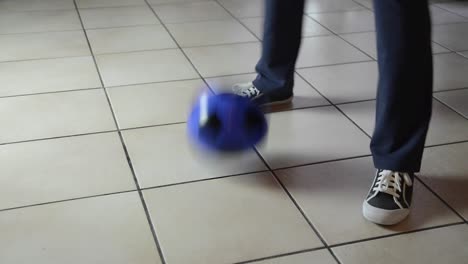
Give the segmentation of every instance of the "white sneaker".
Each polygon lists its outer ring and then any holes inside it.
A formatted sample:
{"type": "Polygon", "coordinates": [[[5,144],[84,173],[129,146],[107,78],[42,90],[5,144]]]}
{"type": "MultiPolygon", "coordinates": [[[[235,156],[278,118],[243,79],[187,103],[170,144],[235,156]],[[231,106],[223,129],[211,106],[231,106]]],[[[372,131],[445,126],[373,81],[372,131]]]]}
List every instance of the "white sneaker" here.
{"type": "Polygon", "coordinates": [[[378,170],[368,195],[363,204],[363,214],[366,219],[377,224],[386,225],[393,225],[399,223],[409,215],[411,206],[413,187],[414,174],[410,173],[396,172],[388,170],[378,170]]]}

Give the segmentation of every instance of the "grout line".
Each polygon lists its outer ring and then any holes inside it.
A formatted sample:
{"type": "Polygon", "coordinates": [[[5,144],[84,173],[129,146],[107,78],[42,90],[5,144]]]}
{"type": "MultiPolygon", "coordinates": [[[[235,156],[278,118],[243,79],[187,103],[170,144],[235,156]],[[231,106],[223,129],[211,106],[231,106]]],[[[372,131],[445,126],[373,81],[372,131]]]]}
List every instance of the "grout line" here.
{"type": "Polygon", "coordinates": [[[282,257],[284,257],[305,253],[321,250],[326,249],[326,247],[322,247],[324,246],[320,247],[308,249],[296,251],[291,252],[282,254],[274,255],[266,257],[259,258],[246,261],[244,261],[233,263],[236,264],[246,264],[255,263],[261,261],[274,259],[282,257]]]}
{"type": "Polygon", "coordinates": [[[268,170],[256,170],[258,171],[253,171],[241,173],[214,177],[201,179],[187,181],[174,183],[161,185],[157,186],[140,188],[142,189],[140,190],[151,190],[177,186],[202,182],[207,182],[222,179],[234,177],[243,176],[250,174],[262,173],[267,172],[271,172],[268,170]]]}
{"type": "MultiPolygon", "coordinates": [[[[347,40],[331,29],[319,21],[315,19],[311,16],[307,14],[308,17],[332,33],[332,34],[353,47],[358,50],[365,55],[370,58],[374,61],[377,61],[371,55],[364,51],[360,48],[356,46],[352,43],[347,40]]],[[[353,32],[349,34],[356,33],[364,33],[375,32],[375,30],[371,30],[371,31],[353,32]]],[[[340,33],[343,34],[347,34],[345,33],[340,33]]]]}
{"type": "Polygon", "coordinates": [[[314,162],[297,165],[291,166],[281,167],[273,169],[273,171],[287,170],[289,169],[305,167],[309,166],[336,162],[349,160],[356,159],[364,158],[368,157],[372,157],[372,155],[370,154],[365,154],[367,155],[362,155],[350,157],[335,159],[323,161],[314,162]]]}
{"type": "MultiPolygon", "coordinates": [[[[434,3],[433,5],[438,8],[448,12],[455,15],[463,18],[468,19],[468,16],[461,15],[454,12],[450,10],[445,8],[442,6],[439,5],[443,3],[434,3]]],[[[451,2],[464,1],[462,0],[454,0],[451,2]]],[[[465,21],[465,23],[468,23],[468,21],[465,21]]]]}
{"type": "Polygon", "coordinates": [[[36,34],[49,33],[68,32],[81,31],[81,28],[77,28],[75,29],[65,29],[55,30],[37,31],[18,32],[2,33],[0,33],[0,36],[8,36],[17,35],[36,34]]]}
{"type": "MultiPolygon", "coordinates": [[[[421,177],[417,175],[415,175],[415,178],[427,189],[435,196],[447,207],[456,215],[463,221],[465,221],[465,220],[461,214],[459,213],[446,201],[434,190],[427,184],[423,181],[421,177]]],[[[422,174],[421,172],[420,174],[422,174]]]]}
{"type": "Polygon", "coordinates": [[[166,126],[176,125],[188,123],[186,121],[182,121],[180,122],[176,122],[160,124],[151,125],[135,127],[125,128],[120,129],[118,130],[122,132],[124,131],[128,131],[141,129],[148,128],[153,128],[157,127],[166,126]]]}
{"type": "MultiPolygon", "coordinates": [[[[232,12],[225,7],[222,3],[217,0],[214,1],[220,6],[234,19],[239,23],[248,31],[259,41],[262,42],[262,38],[261,40],[250,28],[245,25],[241,19],[241,18],[236,17],[232,12]]],[[[259,17],[262,18],[264,17],[259,17]]]]}
{"type": "Polygon", "coordinates": [[[370,139],[372,138],[371,135],[367,134],[367,132],[362,128],[353,120],[347,115],[336,105],[329,99],[317,89],[304,77],[298,72],[296,70],[296,74],[298,74],[300,78],[301,78],[314,89],[316,90],[316,92],[320,94],[326,100],[338,111],[346,118],[352,123],[365,135],[370,139]]]}
{"type": "Polygon", "coordinates": [[[400,232],[391,234],[378,236],[369,238],[361,239],[353,241],[345,242],[331,245],[330,248],[340,247],[359,243],[365,242],[382,239],[398,236],[400,236],[413,233],[417,233],[431,230],[444,228],[453,226],[464,225],[464,222],[454,222],[456,223],[452,223],[440,225],[424,228],[417,229],[413,230],[400,232]]]}
{"type": "Polygon", "coordinates": [[[11,142],[0,143],[0,146],[7,145],[17,144],[33,142],[40,141],[51,140],[65,138],[81,136],[93,135],[97,134],[110,133],[114,132],[118,132],[118,130],[107,130],[105,131],[100,131],[87,133],[75,134],[68,135],[62,136],[49,137],[43,138],[31,139],[19,141],[15,141],[11,142]]]}
{"type": "Polygon", "coordinates": [[[446,107],[450,110],[451,110],[464,119],[468,120],[468,117],[466,117],[461,113],[459,112],[448,104],[444,102],[438,98],[433,95],[434,96],[432,96],[434,100],[435,100],[441,104],[446,107]]]}
{"type": "MultiPolygon", "coordinates": [[[[155,244],[157,250],[161,260],[162,264],[166,263],[157,235],[155,231],[153,223],[147,205],[140,187],[136,173],[130,157],[128,149],[125,143],[124,139],[120,130],[118,130],[118,134],[121,142],[122,147],[124,152],[131,172],[134,180],[135,185],[137,189],[140,199],[142,205],[150,228],[155,244]]],[[[83,31],[96,68],[102,87],[105,87],[96,59],[94,54],[86,31],[82,20],[80,12],[77,5],[76,0],[73,0],[83,31]]],[[[107,88],[102,88],[105,94],[108,102],[108,105],[112,114],[117,129],[119,129],[118,119],[117,118],[111,102],[110,97],[106,89],[107,88]]]]}
{"type": "Polygon", "coordinates": [[[364,8],[365,9],[366,9],[372,12],[373,14],[374,12],[375,11],[371,8],[357,1],[353,0],[351,1],[358,5],[364,8]]]}
{"type": "Polygon", "coordinates": [[[464,87],[460,88],[452,88],[441,90],[433,91],[433,94],[441,93],[446,92],[454,91],[463,90],[467,90],[468,88],[468,87],[464,87]]]}
{"type": "MultiPolygon", "coordinates": [[[[351,62],[336,63],[324,64],[312,66],[298,67],[295,68],[295,70],[307,69],[312,68],[326,67],[331,66],[335,66],[344,65],[361,63],[370,62],[376,62],[376,60],[372,58],[368,60],[353,61],[351,62]]],[[[334,36],[332,35],[327,35],[330,36],[334,36]]],[[[364,54],[364,55],[368,56],[365,54],[364,54]]]]}
{"type": "Polygon", "coordinates": [[[139,7],[143,7],[146,5],[142,4],[131,4],[129,5],[124,5],[108,6],[104,6],[86,7],[78,7],[76,4],[76,8],[78,11],[88,9],[97,9],[114,8],[126,8],[139,7]]]}
{"type": "Polygon", "coordinates": [[[59,203],[79,200],[96,198],[101,197],[113,195],[127,193],[134,192],[138,191],[135,188],[134,190],[130,190],[114,192],[101,194],[92,195],[73,198],[44,202],[40,203],[30,204],[14,207],[0,209],[0,213],[5,211],[9,211],[14,210],[40,206],[59,203]]]}
{"type": "Polygon", "coordinates": [[[334,253],[330,248],[327,243],[323,237],[318,231],[318,230],[312,223],[304,211],[296,200],[286,187],[281,181],[277,174],[275,173],[261,154],[256,147],[253,147],[254,150],[265,165],[268,169],[277,182],[289,198],[298,210],[305,220],[324,246],[338,263],[341,264],[341,263],[334,253]]]}
{"type": "Polygon", "coordinates": [[[64,93],[71,92],[78,92],[83,91],[98,90],[103,88],[101,87],[95,87],[91,88],[82,88],[67,90],[50,91],[44,92],[32,93],[20,94],[12,95],[0,96],[0,99],[5,98],[9,98],[22,97],[39,95],[54,94],[64,93]]]}

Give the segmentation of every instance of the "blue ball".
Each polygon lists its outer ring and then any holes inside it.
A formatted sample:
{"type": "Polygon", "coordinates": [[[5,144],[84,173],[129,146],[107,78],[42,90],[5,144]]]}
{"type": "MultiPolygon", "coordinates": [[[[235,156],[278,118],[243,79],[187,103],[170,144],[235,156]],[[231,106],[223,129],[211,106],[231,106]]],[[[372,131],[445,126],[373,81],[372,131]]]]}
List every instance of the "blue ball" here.
{"type": "Polygon", "coordinates": [[[216,95],[202,95],[195,104],[189,117],[188,124],[188,132],[190,137],[199,145],[207,149],[217,151],[239,151],[246,150],[258,143],[263,139],[267,132],[267,123],[264,114],[260,108],[248,99],[237,95],[226,93],[216,95]]]}

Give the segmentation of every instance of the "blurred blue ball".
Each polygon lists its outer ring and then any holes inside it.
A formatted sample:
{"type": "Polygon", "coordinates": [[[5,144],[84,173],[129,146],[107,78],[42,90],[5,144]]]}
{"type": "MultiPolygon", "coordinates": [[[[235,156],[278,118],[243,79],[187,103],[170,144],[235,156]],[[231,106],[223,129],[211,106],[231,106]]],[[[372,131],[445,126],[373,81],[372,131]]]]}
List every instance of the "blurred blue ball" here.
{"type": "Polygon", "coordinates": [[[267,123],[264,114],[260,108],[248,99],[234,94],[225,93],[217,95],[202,95],[194,105],[188,121],[188,132],[190,137],[199,145],[207,149],[217,151],[239,151],[246,150],[258,143],[263,139],[267,132],[267,123]]]}

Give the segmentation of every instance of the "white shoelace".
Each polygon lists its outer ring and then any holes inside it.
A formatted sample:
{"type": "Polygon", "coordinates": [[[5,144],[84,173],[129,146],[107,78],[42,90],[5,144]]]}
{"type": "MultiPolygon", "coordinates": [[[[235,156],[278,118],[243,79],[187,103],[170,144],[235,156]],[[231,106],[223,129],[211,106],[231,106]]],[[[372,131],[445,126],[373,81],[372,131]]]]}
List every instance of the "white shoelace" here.
{"type": "Polygon", "coordinates": [[[402,179],[407,186],[412,186],[412,181],[408,173],[404,173],[396,172],[388,170],[384,170],[379,172],[377,180],[375,185],[373,188],[373,192],[381,192],[386,193],[393,196],[393,197],[400,198],[398,192],[402,192],[402,179]]]}
{"type": "Polygon", "coordinates": [[[233,87],[233,91],[238,95],[245,97],[254,98],[260,95],[260,92],[253,84],[249,83],[250,84],[237,85],[233,87]]]}

